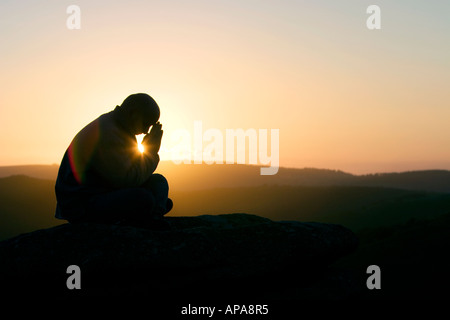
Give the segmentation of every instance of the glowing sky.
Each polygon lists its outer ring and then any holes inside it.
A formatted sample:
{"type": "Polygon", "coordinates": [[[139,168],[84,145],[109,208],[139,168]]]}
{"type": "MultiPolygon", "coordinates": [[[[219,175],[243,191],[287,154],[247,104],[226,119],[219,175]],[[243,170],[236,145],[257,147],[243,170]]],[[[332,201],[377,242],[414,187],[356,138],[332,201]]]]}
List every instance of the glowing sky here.
{"type": "MultiPolygon", "coordinates": [[[[171,139],[172,132],[180,128],[193,130],[194,120],[202,121],[204,129],[215,128],[224,132],[230,128],[279,129],[280,166],[331,168],[354,173],[427,169],[450,169],[450,1],[363,1],[359,0],[277,1],[270,0],[109,1],[24,1],[2,0],[0,4],[0,165],[59,163],[73,136],[89,122],[118,105],[131,93],[148,92],[160,105],[164,133],[162,151],[169,150],[176,142],[171,139]],[[368,30],[366,7],[376,3],[381,9],[381,30],[368,30]],[[66,8],[74,3],[81,8],[81,30],[68,30],[66,8]]],[[[162,159],[170,160],[169,154],[162,152],[162,159]]]]}

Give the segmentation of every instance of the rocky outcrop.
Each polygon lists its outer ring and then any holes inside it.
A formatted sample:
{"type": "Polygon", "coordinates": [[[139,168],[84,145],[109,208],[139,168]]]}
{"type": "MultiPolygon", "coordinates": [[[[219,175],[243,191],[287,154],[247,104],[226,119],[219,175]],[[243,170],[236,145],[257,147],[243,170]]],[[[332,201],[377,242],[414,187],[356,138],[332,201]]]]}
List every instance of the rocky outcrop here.
{"type": "Polygon", "coordinates": [[[328,265],[340,257],[353,251],[357,245],[357,239],[351,231],[341,226],[321,223],[279,222],[248,214],[208,215],[193,217],[167,217],[171,230],[159,231],[128,226],[89,224],[66,224],[21,235],[0,243],[0,281],[3,287],[15,292],[63,296],[72,294],[85,295],[145,295],[168,296],[201,294],[233,295],[253,293],[263,296],[278,286],[284,288],[291,282],[299,286],[309,286],[320,277],[328,265]],[[67,268],[71,265],[78,265],[81,271],[81,290],[68,290],[66,286],[67,268]]]}

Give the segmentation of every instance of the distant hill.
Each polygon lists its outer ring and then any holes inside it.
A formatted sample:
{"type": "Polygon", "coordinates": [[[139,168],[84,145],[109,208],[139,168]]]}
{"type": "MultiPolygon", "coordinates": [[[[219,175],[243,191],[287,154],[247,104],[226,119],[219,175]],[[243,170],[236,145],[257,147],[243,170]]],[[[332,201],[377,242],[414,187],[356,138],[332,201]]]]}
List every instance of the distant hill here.
{"type": "Polygon", "coordinates": [[[45,228],[63,223],[54,218],[54,213],[56,205],[56,200],[54,194],[54,182],[50,180],[45,180],[18,175],[0,179],[0,240],[22,233],[33,231],[37,229],[45,228]]]}
{"type": "Polygon", "coordinates": [[[30,165],[8,166],[0,166],[0,178],[16,175],[23,175],[35,178],[50,180],[56,180],[59,167],[56,163],[52,165],[30,165]]]}
{"type": "MultiPolygon", "coordinates": [[[[242,213],[254,214],[276,220],[314,221],[341,224],[355,231],[366,228],[388,226],[405,223],[413,219],[430,219],[445,213],[450,213],[450,194],[376,187],[320,186],[288,186],[268,185],[261,186],[226,188],[214,188],[206,190],[193,190],[185,191],[171,188],[170,195],[174,202],[174,207],[169,216],[189,216],[205,214],[242,213]]],[[[65,222],[54,218],[56,202],[54,191],[54,181],[34,178],[19,175],[0,179],[0,240],[22,233],[57,225],[65,222]]]]}
{"type": "MultiPolygon", "coordinates": [[[[280,168],[277,174],[272,176],[260,176],[260,167],[251,165],[234,165],[218,164],[212,165],[200,164],[184,164],[176,165],[170,161],[162,161],[158,167],[157,172],[163,174],[168,178],[171,190],[178,191],[191,191],[225,187],[226,188],[261,186],[267,185],[290,186],[349,186],[380,187],[450,193],[450,171],[444,170],[432,170],[390,173],[377,173],[365,175],[354,175],[340,171],[323,169],[307,168],[300,169],[290,168],[280,168]]],[[[15,175],[25,175],[41,179],[56,180],[59,165],[30,165],[28,166],[18,166],[0,167],[0,178],[15,175]]]]}
{"type": "Polygon", "coordinates": [[[356,176],[356,183],[352,185],[370,186],[387,187],[411,190],[421,190],[450,193],[450,171],[444,170],[428,170],[424,171],[416,171],[397,173],[389,173],[373,174],[360,176],[356,176]]]}
{"type": "Polygon", "coordinates": [[[239,212],[259,215],[274,220],[287,220],[310,221],[341,224],[355,231],[369,228],[402,224],[415,219],[431,219],[443,214],[450,213],[450,194],[374,187],[355,187],[333,186],[328,187],[314,186],[262,186],[258,187],[227,188],[198,191],[184,191],[174,192],[170,195],[174,201],[174,208],[171,215],[217,214],[232,212],[239,212]]]}

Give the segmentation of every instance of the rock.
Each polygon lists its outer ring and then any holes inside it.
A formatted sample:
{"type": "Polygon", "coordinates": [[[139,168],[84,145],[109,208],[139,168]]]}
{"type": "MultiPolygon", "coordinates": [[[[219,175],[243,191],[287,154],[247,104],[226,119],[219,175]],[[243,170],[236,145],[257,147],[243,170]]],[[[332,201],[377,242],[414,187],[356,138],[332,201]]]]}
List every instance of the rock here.
{"type": "Polygon", "coordinates": [[[357,239],[351,231],[339,225],[288,221],[275,222],[265,218],[246,214],[230,214],[226,215],[206,215],[194,217],[166,217],[172,228],[166,231],[158,231],[128,226],[89,224],[66,224],[21,235],[0,243],[0,281],[3,287],[21,294],[47,294],[61,296],[76,294],[81,295],[150,295],[163,296],[217,294],[246,294],[253,292],[263,296],[278,287],[284,288],[287,283],[294,282],[298,285],[308,286],[336,259],[353,251],[357,245],[357,239]],[[82,290],[67,290],[66,281],[69,276],[66,272],[69,265],[77,265],[81,268],[82,290]]]}

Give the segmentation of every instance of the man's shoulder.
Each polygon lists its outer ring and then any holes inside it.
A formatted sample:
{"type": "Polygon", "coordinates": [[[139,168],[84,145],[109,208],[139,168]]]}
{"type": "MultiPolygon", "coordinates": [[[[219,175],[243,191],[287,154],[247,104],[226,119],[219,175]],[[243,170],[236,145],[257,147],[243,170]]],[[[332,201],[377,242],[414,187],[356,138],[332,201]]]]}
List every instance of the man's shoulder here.
{"type": "Polygon", "coordinates": [[[111,110],[113,111],[107,112],[99,116],[96,120],[103,121],[114,121],[115,116],[114,115],[114,110],[111,110]]]}
{"type": "Polygon", "coordinates": [[[113,111],[110,111],[99,116],[95,121],[100,125],[100,129],[106,131],[112,132],[115,131],[119,131],[120,127],[118,123],[116,118],[117,118],[113,111]]]}
{"type": "Polygon", "coordinates": [[[131,137],[127,131],[123,129],[123,126],[118,122],[117,115],[113,109],[113,111],[106,113],[102,115],[97,119],[99,124],[100,132],[100,137],[103,143],[110,144],[110,143],[115,144],[119,143],[122,144],[128,144],[130,139],[135,140],[134,136],[131,137]]]}

